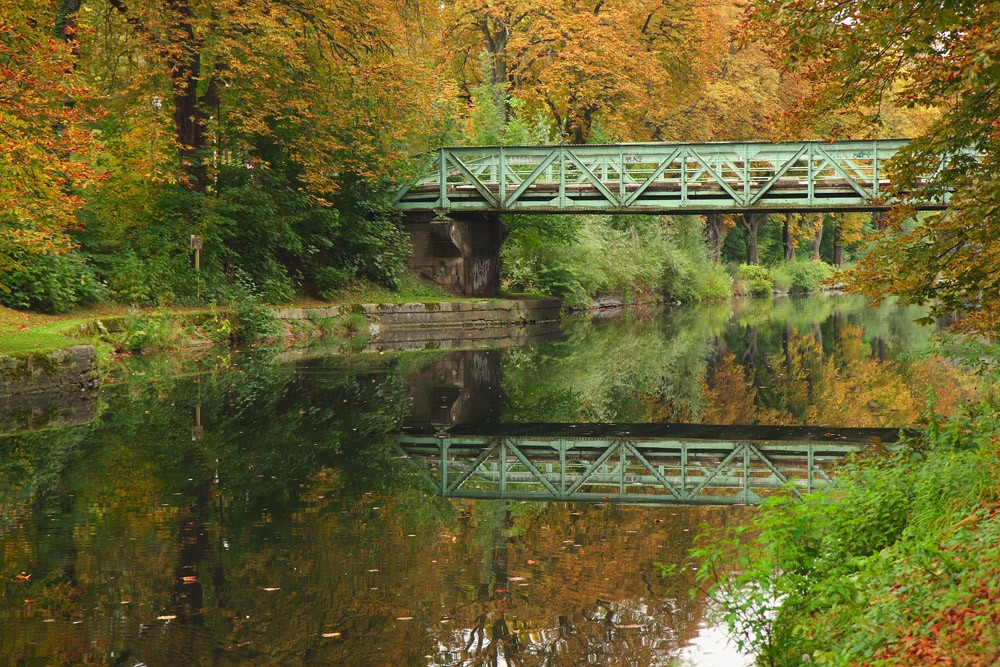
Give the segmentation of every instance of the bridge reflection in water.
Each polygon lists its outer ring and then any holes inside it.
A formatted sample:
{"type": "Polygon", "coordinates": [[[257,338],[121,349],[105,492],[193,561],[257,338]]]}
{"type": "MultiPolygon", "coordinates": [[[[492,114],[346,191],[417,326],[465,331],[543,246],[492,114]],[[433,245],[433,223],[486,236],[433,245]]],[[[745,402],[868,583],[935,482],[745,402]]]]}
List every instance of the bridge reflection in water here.
{"type": "Polygon", "coordinates": [[[892,447],[899,437],[899,429],[754,426],[720,426],[689,424],[500,424],[481,426],[454,426],[439,431],[431,424],[408,427],[396,440],[397,451],[417,467],[439,496],[450,498],[524,500],[528,501],[607,502],[665,505],[721,505],[754,504],[784,488],[798,497],[831,482],[831,469],[850,453],[881,446],[892,447]]]}

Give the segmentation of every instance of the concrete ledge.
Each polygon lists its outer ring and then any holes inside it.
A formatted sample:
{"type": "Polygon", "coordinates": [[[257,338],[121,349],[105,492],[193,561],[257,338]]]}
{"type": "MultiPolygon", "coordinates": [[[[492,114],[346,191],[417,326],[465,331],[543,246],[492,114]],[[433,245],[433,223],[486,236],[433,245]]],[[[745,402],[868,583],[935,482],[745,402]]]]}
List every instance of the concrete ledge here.
{"type": "Polygon", "coordinates": [[[518,347],[561,339],[561,330],[558,322],[546,322],[527,325],[493,326],[482,328],[420,328],[414,327],[383,330],[378,336],[366,341],[360,347],[351,341],[339,341],[332,343],[324,341],[286,349],[277,355],[275,362],[282,363],[349,353],[366,353],[402,351],[492,349],[518,347]]]}
{"type": "Polygon", "coordinates": [[[272,311],[279,319],[296,320],[330,318],[353,312],[364,315],[379,325],[380,329],[474,327],[505,325],[519,325],[560,320],[562,300],[554,298],[532,299],[502,299],[475,301],[384,303],[362,304],[358,306],[334,306],[319,308],[277,308],[272,311]]]}
{"type": "Polygon", "coordinates": [[[29,352],[13,355],[0,355],[0,396],[14,394],[73,389],[77,390],[96,386],[98,378],[96,351],[93,345],[75,345],[53,351],[45,352],[29,352]]]}

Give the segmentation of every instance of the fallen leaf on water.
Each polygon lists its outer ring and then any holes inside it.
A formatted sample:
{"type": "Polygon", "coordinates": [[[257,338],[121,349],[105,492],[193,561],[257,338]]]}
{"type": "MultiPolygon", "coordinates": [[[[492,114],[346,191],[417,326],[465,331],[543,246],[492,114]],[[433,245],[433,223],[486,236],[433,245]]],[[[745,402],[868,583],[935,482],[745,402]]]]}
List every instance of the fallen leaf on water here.
{"type": "Polygon", "coordinates": [[[327,638],[331,638],[338,637],[342,636],[340,632],[328,632],[322,634],[322,637],[327,638]]]}
{"type": "Polygon", "coordinates": [[[162,616],[157,616],[157,620],[171,620],[176,619],[176,615],[160,615],[162,616]]]}

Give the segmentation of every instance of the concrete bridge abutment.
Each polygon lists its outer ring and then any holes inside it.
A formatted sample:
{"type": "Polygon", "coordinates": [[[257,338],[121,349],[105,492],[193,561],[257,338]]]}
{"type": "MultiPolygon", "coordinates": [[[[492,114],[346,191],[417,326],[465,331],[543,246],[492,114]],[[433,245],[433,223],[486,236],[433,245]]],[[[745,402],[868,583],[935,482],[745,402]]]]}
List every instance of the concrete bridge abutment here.
{"type": "Polygon", "coordinates": [[[477,297],[495,297],[500,295],[500,249],[507,235],[507,229],[499,215],[451,212],[447,215],[426,216],[410,215],[404,221],[409,234],[412,250],[407,264],[421,276],[459,294],[477,297]]]}

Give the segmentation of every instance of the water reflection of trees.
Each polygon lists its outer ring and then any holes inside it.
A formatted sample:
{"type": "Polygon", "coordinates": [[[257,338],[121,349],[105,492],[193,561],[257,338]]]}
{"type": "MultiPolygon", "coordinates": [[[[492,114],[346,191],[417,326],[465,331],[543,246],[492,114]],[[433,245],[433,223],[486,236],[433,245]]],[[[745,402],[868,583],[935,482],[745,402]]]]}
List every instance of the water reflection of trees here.
{"type": "Polygon", "coordinates": [[[563,341],[511,356],[504,369],[511,406],[506,418],[513,421],[692,422],[713,423],[828,424],[832,426],[896,426],[918,420],[929,386],[934,390],[937,410],[948,412],[968,394],[967,383],[958,370],[934,359],[914,357],[908,353],[927,346],[934,331],[913,322],[921,313],[916,309],[888,305],[872,310],[858,297],[747,300],[730,304],[702,304],[671,311],[664,318],[635,316],[571,330],[563,341]]]}
{"type": "Polygon", "coordinates": [[[676,562],[685,552],[699,520],[716,524],[733,517],[732,510],[643,508],[448,501],[426,495],[390,446],[391,437],[414,408],[412,377],[441,371],[436,389],[455,390],[452,404],[426,402],[426,412],[482,417],[481,400],[508,406],[504,419],[542,421],[667,421],[888,424],[911,419],[923,402],[924,387],[933,386],[944,411],[962,390],[952,367],[900,354],[927,339],[912,313],[863,310],[851,299],[707,304],[676,311],[667,318],[633,316],[591,327],[569,328],[563,341],[476,360],[452,359],[442,366],[436,353],[352,364],[324,361],[301,364],[296,373],[261,362],[224,363],[180,379],[158,371],[151,361],[136,361],[130,382],[102,392],[96,424],[0,439],[0,654],[42,663],[208,661],[358,664],[359,654],[373,664],[449,663],[488,664],[502,655],[511,664],[611,662],[616,655],[652,664],[677,654],[702,619],[703,604],[688,597],[689,574],[663,580],[653,575],[652,562],[676,562]],[[196,406],[201,406],[205,435],[192,440],[196,406]]]}
{"type": "Polygon", "coordinates": [[[717,524],[731,516],[727,510],[696,508],[674,512],[645,508],[447,501],[420,491],[388,442],[412,407],[404,376],[417,365],[396,360],[354,369],[313,362],[293,372],[260,364],[216,368],[184,379],[170,379],[147,369],[126,384],[102,393],[102,411],[94,425],[0,439],[0,534],[4,543],[0,553],[0,654],[48,663],[115,662],[119,664],[209,662],[376,664],[452,663],[489,664],[502,653],[511,664],[633,661],[654,664],[676,654],[696,631],[704,603],[689,598],[690,574],[661,581],[651,564],[679,560],[701,520],[717,524]],[[201,406],[204,437],[191,439],[196,406],[201,406]]]}

